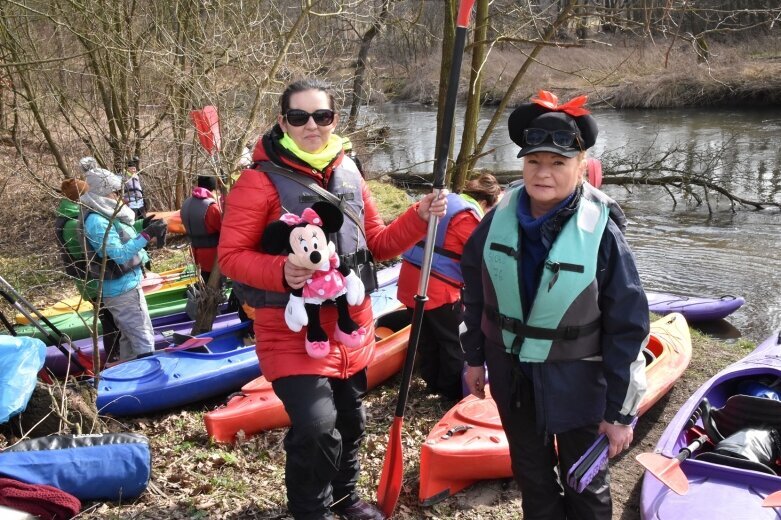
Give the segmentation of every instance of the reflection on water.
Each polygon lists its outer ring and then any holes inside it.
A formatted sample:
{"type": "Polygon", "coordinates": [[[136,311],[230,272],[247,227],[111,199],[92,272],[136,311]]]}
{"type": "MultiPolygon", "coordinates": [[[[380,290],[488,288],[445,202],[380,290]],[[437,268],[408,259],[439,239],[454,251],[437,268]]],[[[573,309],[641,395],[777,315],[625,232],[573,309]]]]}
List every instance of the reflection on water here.
{"type": "MultiPolygon", "coordinates": [[[[712,216],[703,208],[686,208],[680,202],[676,210],[668,194],[662,188],[635,188],[630,191],[609,185],[603,189],[621,203],[631,221],[627,236],[636,255],[643,283],[649,290],[706,296],[740,295],[748,302],[722,325],[735,338],[731,325],[750,340],[762,340],[781,325],[781,214],[775,210],[730,212],[724,203],[712,216]]],[[[595,113],[600,125],[600,134],[592,155],[620,153],[630,154],[648,151],[657,154],[672,147],[706,150],[713,154],[724,152],[713,173],[726,188],[750,199],[781,201],[781,148],[777,144],[781,129],[781,109],[760,111],[710,110],[599,111],[595,113]]],[[[407,171],[428,173],[432,170],[435,141],[436,109],[414,105],[386,105],[378,111],[391,130],[387,145],[375,151],[364,163],[370,172],[407,171]]],[[[478,166],[498,171],[519,169],[518,147],[507,137],[505,116],[486,147],[493,150],[478,162],[478,166]]],[[[706,168],[700,158],[689,160],[691,169],[706,168]]],[[[486,110],[481,117],[480,129],[487,125],[492,112],[486,110]]],[[[457,121],[456,140],[462,129],[457,121]]]]}

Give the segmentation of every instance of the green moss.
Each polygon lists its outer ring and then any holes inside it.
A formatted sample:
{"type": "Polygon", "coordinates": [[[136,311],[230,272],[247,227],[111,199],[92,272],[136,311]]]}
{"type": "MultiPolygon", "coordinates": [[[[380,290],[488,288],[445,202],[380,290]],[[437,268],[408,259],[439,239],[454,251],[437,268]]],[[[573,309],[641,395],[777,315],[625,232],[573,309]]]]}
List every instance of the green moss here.
{"type": "Polygon", "coordinates": [[[391,184],[375,180],[371,180],[367,182],[374,199],[378,207],[381,217],[385,223],[389,223],[400,215],[409,208],[413,201],[407,193],[391,184]]]}

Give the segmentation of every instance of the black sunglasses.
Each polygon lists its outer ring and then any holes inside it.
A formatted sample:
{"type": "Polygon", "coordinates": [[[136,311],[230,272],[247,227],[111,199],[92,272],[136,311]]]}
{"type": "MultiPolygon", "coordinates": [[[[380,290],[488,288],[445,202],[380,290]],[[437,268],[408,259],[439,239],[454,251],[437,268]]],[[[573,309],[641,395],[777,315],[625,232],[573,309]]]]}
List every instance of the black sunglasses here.
{"type": "Polygon", "coordinates": [[[286,122],[292,126],[299,127],[305,125],[311,116],[318,126],[327,126],[333,123],[335,115],[335,111],[328,109],[320,109],[311,113],[298,109],[291,109],[286,112],[285,116],[286,122]]]}
{"type": "Polygon", "coordinates": [[[532,146],[540,145],[550,138],[554,145],[561,147],[568,148],[572,147],[579,137],[577,133],[572,131],[560,130],[550,131],[538,128],[528,128],[524,130],[524,140],[527,145],[532,146]]]}

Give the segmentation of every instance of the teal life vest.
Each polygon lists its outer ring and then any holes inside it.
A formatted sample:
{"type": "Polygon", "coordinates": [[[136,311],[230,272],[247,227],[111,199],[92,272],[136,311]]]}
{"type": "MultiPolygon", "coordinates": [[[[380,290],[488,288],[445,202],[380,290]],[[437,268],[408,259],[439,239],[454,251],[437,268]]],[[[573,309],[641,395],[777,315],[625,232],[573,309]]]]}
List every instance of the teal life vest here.
{"type": "Polygon", "coordinates": [[[537,362],[583,359],[600,353],[600,316],[596,278],[597,259],[600,242],[609,218],[609,207],[602,202],[584,195],[580,199],[577,211],[565,224],[556,238],[549,252],[535,299],[532,303],[527,322],[524,320],[520,272],[521,252],[520,228],[516,211],[522,188],[515,188],[505,195],[497,208],[489,230],[484,248],[485,282],[491,287],[484,287],[485,303],[482,329],[488,338],[504,345],[507,352],[519,356],[520,361],[537,362]]]}
{"type": "MultiPolygon", "coordinates": [[[[439,220],[432,255],[431,274],[446,283],[459,288],[463,286],[463,279],[460,266],[461,254],[445,249],[444,245],[450,221],[454,216],[464,211],[472,211],[479,221],[481,217],[479,205],[476,206],[460,195],[449,193],[447,197],[447,214],[439,220]]],[[[425,246],[425,242],[421,241],[403,253],[402,258],[419,268],[422,266],[425,246]]]]}

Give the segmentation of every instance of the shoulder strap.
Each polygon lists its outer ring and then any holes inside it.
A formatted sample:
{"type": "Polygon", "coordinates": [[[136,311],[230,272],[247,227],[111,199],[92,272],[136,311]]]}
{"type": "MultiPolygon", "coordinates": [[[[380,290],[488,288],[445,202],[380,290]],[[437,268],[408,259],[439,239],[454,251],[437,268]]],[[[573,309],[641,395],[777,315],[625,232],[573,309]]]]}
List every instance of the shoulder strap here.
{"type": "Polygon", "coordinates": [[[321,187],[315,182],[280,166],[270,161],[261,161],[255,163],[252,167],[261,171],[281,175],[306,187],[320,196],[324,199],[340,208],[346,216],[355,223],[365,236],[365,232],[362,221],[358,215],[348,206],[343,205],[341,199],[337,196],[321,187]]]}

